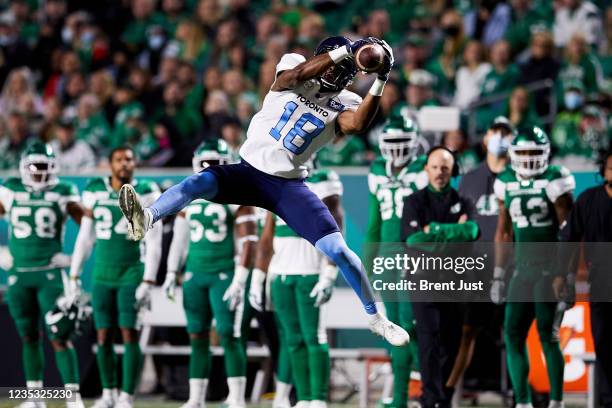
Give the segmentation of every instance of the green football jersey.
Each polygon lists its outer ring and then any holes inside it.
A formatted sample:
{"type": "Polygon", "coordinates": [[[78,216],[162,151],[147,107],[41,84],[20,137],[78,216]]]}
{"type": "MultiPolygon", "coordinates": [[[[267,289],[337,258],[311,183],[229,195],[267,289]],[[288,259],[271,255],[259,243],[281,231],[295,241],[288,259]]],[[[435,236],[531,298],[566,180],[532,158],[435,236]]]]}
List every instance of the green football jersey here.
{"type": "MultiPolygon", "coordinates": [[[[92,210],[96,239],[95,265],[102,267],[124,266],[142,263],[144,258],[144,242],[132,241],[127,239],[128,224],[120,209],[118,199],[119,192],[111,187],[109,177],[90,179],[83,193],[83,205],[92,210]]],[[[144,206],[150,206],[160,194],[158,186],[153,181],[133,180],[133,185],[144,206]]]]}
{"type": "Polygon", "coordinates": [[[239,206],[213,203],[202,199],[198,199],[189,204],[184,210],[186,218],[190,227],[190,240],[186,265],[186,271],[197,273],[211,273],[230,272],[234,270],[234,258],[235,254],[234,237],[235,214],[239,206]]]}
{"type": "Polygon", "coordinates": [[[19,178],[8,178],[0,188],[0,201],[5,209],[9,227],[9,249],[14,259],[14,268],[15,272],[42,270],[49,266],[51,258],[56,254],[62,251],[64,224],[67,218],[67,203],[72,202],[79,202],[80,198],[76,186],[71,183],[62,181],[45,191],[30,191],[19,178]]]}
{"type": "Polygon", "coordinates": [[[497,178],[494,185],[495,196],[504,202],[512,221],[515,242],[557,242],[558,222],[554,207],[555,201],[563,194],[572,193],[575,187],[575,179],[565,167],[550,165],[544,173],[530,179],[522,179],[508,166],[497,178]]]}
{"type": "Polygon", "coordinates": [[[402,169],[397,175],[392,175],[389,165],[381,156],[371,165],[368,180],[370,195],[370,212],[366,242],[400,242],[400,223],[405,198],[428,185],[428,179],[424,169],[427,158],[423,155],[416,158],[402,169]]]}

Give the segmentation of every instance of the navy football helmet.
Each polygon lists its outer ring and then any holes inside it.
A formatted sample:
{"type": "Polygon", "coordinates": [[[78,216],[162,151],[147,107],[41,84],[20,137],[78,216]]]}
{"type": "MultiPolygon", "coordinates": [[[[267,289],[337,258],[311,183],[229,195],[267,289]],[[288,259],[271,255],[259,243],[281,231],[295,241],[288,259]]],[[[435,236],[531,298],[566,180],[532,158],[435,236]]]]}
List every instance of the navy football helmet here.
{"type": "MultiPolygon", "coordinates": [[[[331,67],[320,76],[320,81],[325,91],[337,92],[345,88],[351,84],[353,79],[357,75],[358,70],[353,57],[349,57],[331,67]]],[[[341,36],[333,36],[325,39],[320,42],[315,51],[315,56],[330,52],[335,49],[351,44],[351,42],[348,38],[341,36]]]]}

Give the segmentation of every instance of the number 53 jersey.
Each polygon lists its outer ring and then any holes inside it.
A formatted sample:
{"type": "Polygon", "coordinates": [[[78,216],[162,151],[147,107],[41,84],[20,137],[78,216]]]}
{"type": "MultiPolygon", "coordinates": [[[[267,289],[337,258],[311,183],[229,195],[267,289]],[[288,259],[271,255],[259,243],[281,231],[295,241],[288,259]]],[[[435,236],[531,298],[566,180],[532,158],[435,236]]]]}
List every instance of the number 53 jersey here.
{"type": "Polygon", "coordinates": [[[62,251],[64,224],[67,217],[67,203],[80,201],[77,188],[74,184],[63,181],[44,191],[32,191],[26,188],[19,178],[9,178],[0,188],[0,200],[6,212],[9,226],[9,248],[14,260],[14,272],[21,272],[43,270],[49,266],[52,257],[62,251]]]}
{"type": "MultiPolygon", "coordinates": [[[[346,110],[356,110],[362,100],[358,95],[346,90],[338,92],[320,92],[320,83],[316,78],[298,84],[294,89],[279,91],[269,91],[264,100],[261,110],[252,117],[247,133],[247,139],[240,150],[241,157],[254,167],[265,173],[286,178],[305,178],[308,172],[304,164],[314,153],[336,136],[336,120],[338,115],[346,110]]],[[[277,65],[276,74],[295,67],[306,60],[300,54],[285,54],[277,65]]]]}
{"type": "Polygon", "coordinates": [[[559,225],[554,206],[555,201],[564,194],[573,192],[575,185],[575,181],[569,170],[563,167],[550,165],[543,174],[527,179],[518,178],[515,172],[508,167],[499,175],[494,184],[494,190],[496,197],[504,202],[512,221],[515,242],[556,242],[559,225]]]}

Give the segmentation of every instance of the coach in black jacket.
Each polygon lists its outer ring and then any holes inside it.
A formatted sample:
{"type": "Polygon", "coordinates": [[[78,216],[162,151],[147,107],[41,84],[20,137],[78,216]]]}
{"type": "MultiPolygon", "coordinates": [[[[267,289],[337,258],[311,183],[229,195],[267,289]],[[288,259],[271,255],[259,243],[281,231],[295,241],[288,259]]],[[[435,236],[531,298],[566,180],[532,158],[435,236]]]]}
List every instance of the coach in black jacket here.
{"type": "MultiPolygon", "coordinates": [[[[416,322],[421,374],[423,387],[422,402],[423,407],[450,407],[454,389],[445,386],[452,369],[462,335],[462,321],[463,313],[461,305],[451,302],[413,301],[413,310],[416,322]]],[[[430,223],[442,223],[451,227],[467,222],[470,206],[450,185],[450,178],[457,173],[457,166],[453,154],[444,147],[434,147],[429,151],[425,168],[429,179],[429,186],[409,196],[404,203],[401,225],[401,236],[403,241],[412,241],[411,237],[430,232],[430,223]]]]}

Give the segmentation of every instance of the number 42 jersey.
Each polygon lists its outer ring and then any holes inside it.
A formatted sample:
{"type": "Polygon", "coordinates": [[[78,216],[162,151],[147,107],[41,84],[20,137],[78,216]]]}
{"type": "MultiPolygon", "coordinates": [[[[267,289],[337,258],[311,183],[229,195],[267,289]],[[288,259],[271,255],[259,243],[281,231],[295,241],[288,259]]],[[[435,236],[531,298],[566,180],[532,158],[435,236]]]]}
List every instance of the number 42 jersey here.
{"type": "MultiPolygon", "coordinates": [[[[247,138],[240,151],[240,156],[257,169],[265,173],[286,178],[305,178],[308,172],[304,164],[314,153],[336,136],[336,117],[345,110],[356,110],[362,100],[358,95],[346,90],[338,92],[320,92],[320,82],[315,78],[299,84],[296,88],[280,91],[269,91],[264,100],[261,110],[252,117],[247,133],[247,138]]],[[[285,54],[277,65],[276,73],[291,69],[305,61],[304,57],[298,54],[285,54]]]]}

